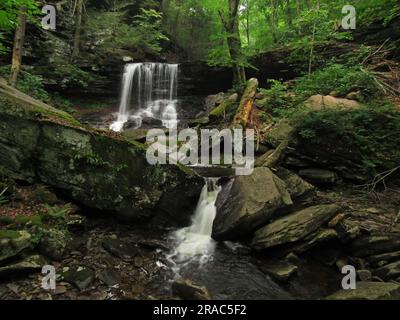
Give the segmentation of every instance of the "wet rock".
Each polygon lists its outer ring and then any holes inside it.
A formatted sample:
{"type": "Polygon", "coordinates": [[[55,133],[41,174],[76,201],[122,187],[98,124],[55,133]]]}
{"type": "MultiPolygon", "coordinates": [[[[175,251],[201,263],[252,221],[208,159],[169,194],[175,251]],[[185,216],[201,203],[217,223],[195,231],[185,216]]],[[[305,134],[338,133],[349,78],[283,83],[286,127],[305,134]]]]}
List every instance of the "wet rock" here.
{"type": "Polygon", "coordinates": [[[391,252],[382,254],[374,255],[370,256],[366,258],[370,264],[374,267],[380,267],[390,263],[396,261],[400,260],[400,251],[395,251],[397,252],[391,252]]]}
{"type": "Polygon", "coordinates": [[[373,235],[368,235],[360,236],[349,245],[347,249],[353,256],[362,257],[383,254],[395,251],[400,249],[400,234],[389,234],[373,235]]]}
{"type": "Polygon", "coordinates": [[[211,300],[210,294],[206,288],[195,283],[190,280],[185,279],[181,279],[176,281],[172,284],[172,290],[173,294],[184,300],[211,300]]]}
{"type": "Polygon", "coordinates": [[[291,253],[288,254],[285,258],[286,261],[292,264],[296,264],[295,265],[300,263],[301,261],[301,259],[295,254],[291,252],[291,253]]]}
{"type": "Polygon", "coordinates": [[[77,267],[68,267],[64,268],[62,272],[60,274],[63,280],[73,285],[80,290],[84,290],[86,289],[94,282],[95,278],[95,272],[91,269],[85,266],[79,266],[77,267]]]}
{"type": "Polygon", "coordinates": [[[130,261],[137,256],[141,254],[141,250],[134,243],[126,241],[118,240],[119,239],[106,238],[102,243],[103,248],[107,251],[114,256],[126,261],[130,261]]]}
{"type": "Polygon", "coordinates": [[[335,247],[322,247],[324,248],[316,249],[313,255],[316,259],[325,265],[331,267],[335,265],[341,254],[341,250],[335,247]]]}
{"type": "Polygon", "coordinates": [[[279,168],[276,173],[279,178],[285,182],[289,193],[293,200],[303,200],[313,196],[315,189],[315,187],[301,178],[301,177],[290,171],[284,168],[279,168]]]}
{"type": "Polygon", "coordinates": [[[281,261],[275,260],[277,261],[267,261],[261,266],[261,270],[268,274],[277,281],[286,282],[293,276],[297,273],[298,269],[298,267],[294,265],[287,262],[281,261]]]}
{"type": "Polygon", "coordinates": [[[133,263],[135,267],[139,268],[143,267],[144,263],[144,261],[142,257],[135,257],[133,263]]]}
{"type": "Polygon", "coordinates": [[[23,251],[31,246],[31,234],[25,231],[1,230],[0,231],[0,262],[4,261],[10,258],[12,258],[18,255],[23,251]]]}
{"type": "Polygon", "coordinates": [[[162,127],[162,122],[161,120],[149,117],[144,117],[142,120],[142,127],[162,127]]]}
{"type": "Polygon", "coordinates": [[[45,265],[45,261],[41,256],[37,255],[33,255],[26,258],[18,262],[8,265],[1,267],[0,268],[0,277],[8,277],[31,273],[39,272],[42,268],[43,265],[45,265]]]}
{"type": "Polygon", "coordinates": [[[147,250],[153,251],[158,249],[167,252],[171,250],[172,250],[172,246],[166,241],[154,239],[142,239],[136,242],[141,247],[147,250]]]}
{"type": "Polygon", "coordinates": [[[396,262],[391,263],[379,268],[374,270],[373,273],[374,275],[379,277],[386,281],[389,280],[394,280],[400,277],[400,261],[396,261],[396,262]]]}
{"type": "Polygon", "coordinates": [[[342,290],[335,293],[325,298],[325,299],[330,300],[396,300],[400,299],[400,285],[392,283],[368,282],[357,282],[357,290],[342,290]]]}
{"type": "Polygon", "coordinates": [[[213,238],[220,241],[224,240],[234,240],[244,236],[250,235],[256,230],[264,225],[275,215],[291,207],[293,203],[284,182],[275,175],[267,168],[256,168],[251,176],[239,176],[224,186],[217,199],[217,215],[213,227],[213,238]]]}
{"type": "Polygon", "coordinates": [[[336,214],[340,211],[340,207],[333,205],[320,205],[318,206],[310,207],[308,208],[279,219],[260,229],[256,232],[252,242],[252,247],[258,250],[266,249],[284,244],[288,244],[296,242],[303,239],[315,231],[320,227],[326,223],[336,214]]]}
{"type": "Polygon", "coordinates": [[[40,252],[45,256],[52,259],[57,261],[61,261],[65,256],[67,252],[69,243],[72,241],[72,237],[67,230],[62,230],[51,228],[53,229],[42,229],[43,235],[40,241],[39,248],[40,252]]]}
{"type": "Polygon", "coordinates": [[[372,279],[372,275],[371,271],[367,270],[357,270],[357,275],[360,280],[365,282],[366,281],[370,281],[372,279]]]}
{"type": "Polygon", "coordinates": [[[119,283],[120,281],[120,277],[118,273],[114,270],[109,268],[104,270],[99,273],[98,278],[104,283],[109,286],[113,286],[119,283]]]}
{"type": "Polygon", "coordinates": [[[331,185],[335,183],[338,179],[338,177],[336,173],[328,170],[318,169],[304,169],[299,171],[299,175],[303,178],[312,183],[318,185],[331,185]]]}

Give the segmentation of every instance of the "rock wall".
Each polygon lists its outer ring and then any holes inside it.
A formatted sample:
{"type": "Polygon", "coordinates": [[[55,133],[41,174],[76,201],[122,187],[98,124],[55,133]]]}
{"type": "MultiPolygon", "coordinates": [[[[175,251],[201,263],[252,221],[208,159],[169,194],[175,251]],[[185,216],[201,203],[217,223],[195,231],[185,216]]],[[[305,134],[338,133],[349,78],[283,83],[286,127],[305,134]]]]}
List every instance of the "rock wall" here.
{"type": "Polygon", "coordinates": [[[149,218],[157,212],[163,212],[175,217],[183,215],[189,217],[195,205],[203,183],[202,179],[188,169],[176,166],[152,166],[147,163],[144,146],[138,143],[125,140],[120,136],[108,131],[101,131],[83,127],[69,115],[33,99],[10,87],[4,82],[0,82],[0,167],[13,178],[30,182],[42,182],[61,191],[74,200],[82,204],[95,209],[112,212],[133,219],[149,218]]]}

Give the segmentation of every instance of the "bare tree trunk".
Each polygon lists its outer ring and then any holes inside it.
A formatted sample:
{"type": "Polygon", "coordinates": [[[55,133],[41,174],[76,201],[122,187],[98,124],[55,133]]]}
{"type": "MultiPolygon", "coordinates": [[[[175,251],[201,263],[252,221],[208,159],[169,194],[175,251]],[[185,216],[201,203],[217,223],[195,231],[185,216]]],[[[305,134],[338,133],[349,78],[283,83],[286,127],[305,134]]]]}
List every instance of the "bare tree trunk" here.
{"type": "Polygon", "coordinates": [[[238,13],[240,0],[228,0],[229,10],[229,15],[227,18],[222,11],[219,11],[220,16],[226,32],[227,36],[227,41],[230,54],[232,62],[233,73],[234,77],[234,84],[242,84],[246,82],[246,78],[245,69],[243,65],[242,47],[241,44],[238,13]]]}
{"type": "Polygon", "coordinates": [[[21,8],[18,19],[18,25],[16,29],[13,47],[12,62],[11,72],[9,81],[11,86],[15,88],[21,68],[22,59],[24,43],[25,40],[26,26],[27,19],[26,8],[21,8]]]}
{"type": "Polygon", "coordinates": [[[75,26],[75,30],[73,46],[72,58],[77,58],[75,57],[79,56],[80,50],[80,40],[81,36],[82,20],[83,4],[83,0],[76,0],[76,13],[75,26]]]}
{"type": "MultiPolygon", "coordinates": [[[[312,40],[310,52],[309,61],[309,69],[308,71],[309,75],[310,75],[312,71],[312,67],[314,56],[314,51],[315,39],[316,35],[317,21],[314,22],[313,31],[312,40]]],[[[318,0],[317,3],[317,10],[319,14],[320,8],[320,0],[318,0]]]]}

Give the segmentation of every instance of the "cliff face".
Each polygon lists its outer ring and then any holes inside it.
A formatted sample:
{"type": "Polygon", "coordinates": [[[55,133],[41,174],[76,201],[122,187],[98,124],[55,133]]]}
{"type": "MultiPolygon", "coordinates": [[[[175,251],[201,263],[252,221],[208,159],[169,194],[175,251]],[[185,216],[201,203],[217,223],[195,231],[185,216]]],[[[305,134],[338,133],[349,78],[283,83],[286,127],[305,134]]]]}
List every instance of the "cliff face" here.
{"type": "Polygon", "coordinates": [[[190,171],[176,166],[152,166],[147,163],[144,146],[136,142],[131,142],[109,132],[95,130],[83,127],[69,115],[42,103],[8,86],[1,80],[0,85],[0,168],[13,178],[29,182],[41,182],[53,187],[79,203],[95,209],[112,212],[133,219],[151,218],[158,211],[180,219],[191,214],[203,183],[202,179],[190,171]]]}

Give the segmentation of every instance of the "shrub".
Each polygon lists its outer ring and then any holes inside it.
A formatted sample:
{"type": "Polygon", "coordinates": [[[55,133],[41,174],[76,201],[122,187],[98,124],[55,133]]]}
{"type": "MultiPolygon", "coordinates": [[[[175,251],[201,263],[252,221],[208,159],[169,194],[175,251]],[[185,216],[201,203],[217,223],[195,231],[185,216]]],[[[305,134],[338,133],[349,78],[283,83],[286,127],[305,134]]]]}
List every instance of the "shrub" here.
{"type": "Polygon", "coordinates": [[[367,71],[363,69],[360,65],[352,66],[347,66],[339,64],[331,64],[326,67],[311,74],[300,78],[296,83],[295,91],[300,96],[305,98],[317,94],[327,95],[334,90],[339,96],[344,96],[352,91],[361,91],[364,98],[371,98],[375,96],[379,93],[379,89],[376,84],[372,75],[367,71]]]}
{"type": "Polygon", "coordinates": [[[400,144],[400,114],[388,104],[381,105],[371,104],[371,105],[357,109],[350,110],[346,109],[328,109],[316,112],[301,112],[292,118],[292,120],[298,128],[300,137],[312,144],[325,146],[332,142],[337,145],[344,146],[352,155],[360,158],[361,165],[376,172],[387,170],[396,167],[400,162],[400,151],[398,147],[400,144]]]}

